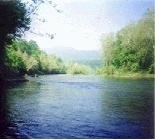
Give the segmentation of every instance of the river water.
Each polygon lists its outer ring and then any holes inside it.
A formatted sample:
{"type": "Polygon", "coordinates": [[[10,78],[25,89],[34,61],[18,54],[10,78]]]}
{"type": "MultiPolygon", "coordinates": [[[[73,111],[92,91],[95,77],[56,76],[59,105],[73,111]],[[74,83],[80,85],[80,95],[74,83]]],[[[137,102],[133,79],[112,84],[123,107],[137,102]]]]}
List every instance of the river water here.
{"type": "Polygon", "coordinates": [[[74,138],[126,138],[153,138],[153,115],[154,93],[154,79],[134,79],[112,78],[106,78],[98,76],[68,75],[50,75],[48,76],[40,76],[36,78],[29,78],[30,81],[11,85],[3,91],[3,96],[1,96],[1,105],[0,107],[1,111],[0,120],[1,129],[0,134],[1,138],[74,138]]]}

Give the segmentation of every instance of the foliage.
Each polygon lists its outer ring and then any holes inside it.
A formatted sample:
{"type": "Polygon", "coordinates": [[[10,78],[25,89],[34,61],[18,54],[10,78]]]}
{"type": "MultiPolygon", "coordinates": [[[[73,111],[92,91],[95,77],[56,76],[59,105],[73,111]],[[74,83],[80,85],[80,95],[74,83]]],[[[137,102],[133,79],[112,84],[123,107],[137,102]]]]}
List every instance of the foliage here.
{"type": "Polygon", "coordinates": [[[31,40],[28,42],[25,40],[20,40],[18,41],[13,41],[11,45],[7,45],[5,48],[5,63],[11,68],[17,71],[21,74],[36,74],[34,73],[43,74],[88,74],[90,73],[90,69],[84,65],[80,65],[77,63],[71,63],[64,62],[59,58],[58,58],[54,55],[49,55],[45,52],[40,50],[38,46],[35,41],[31,40]]]}
{"type": "Polygon", "coordinates": [[[65,65],[67,69],[67,74],[74,74],[72,75],[77,74],[90,74],[91,72],[90,68],[89,67],[85,65],[81,65],[77,63],[68,62],[68,63],[65,64],[65,65]]]}
{"type": "MultiPolygon", "coordinates": [[[[0,21],[0,27],[1,33],[0,31],[0,36],[6,39],[10,39],[10,37],[14,36],[15,37],[21,37],[21,35],[24,31],[29,29],[30,22],[30,18],[25,15],[27,15],[27,11],[25,7],[25,4],[23,3],[19,0],[10,1],[8,0],[1,0],[0,5],[0,14],[1,12],[0,21]]],[[[6,41],[8,40],[4,40],[6,41]]]]}
{"type": "MultiPolygon", "coordinates": [[[[35,0],[25,1],[25,3],[24,4],[24,0],[1,0],[0,3],[0,39],[1,37],[0,44],[0,72],[3,76],[2,72],[3,73],[2,69],[4,65],[4,54],[5,46],[12,43],[12,40],[16,39],[20,39],[24,32],[29,30],[31,25],[31,21],[36,18],[33,18],[34,15],[38,15],[36,11],[40,5],[46,2],[47,3],[48,1],[48,4],[52,4],[52,1],[48,0],[47,1],[43,0],[35,0]]],[[[53,34],[52,37],[50,34],[50,38],[53,38],[53,34]]],[[[14,59],[18,59],[20,57],[18,57],[14,59]]],[[[32,58],[28,58],[31,60],[32,60],[32,58]]],[[[14,63],[14,67],[16,66],[14,63]]],[[[17,55],[16,52],[15,55],[17,55]]],[[[18,56],[20,54],[19,52],[18,56]]],[[[55,9],[57,10],[56,7],[55,9]]],[[[26,68],[28,68],[29,66],[26,68]]],[[[53,7],[54,9],[54,6],[53,7]]],[[[39,20],[40,22],[40,19],[39,20]]]]}
{"type": "MultiPolygon", "coordinates": [[[[27,14],[26,5],[19,0],[13,0],[15,1],[7,0],[1,0],[0,3],[0,38],[1,38],[0,45],[0,49],[1,53],[0,57],[1,61],[1,66],[3,62],[4,47],[6,43],[7,44],[11,43],[12,39],[16,38],[20,38],[24,31],[28,30],[30,27],[30,21],[31,21],[29,16],[27,16],[27,14]]],[[[13,54],[15,55],[14,57],[15,61],[20,58],[19,54],[15,53],[13,54]]],[[[16,61],[16,65],[15,62],[11,64],[15,65],[14,66],[14,68],[17,64],[17,62],[16,61]]]]}
{"type": "MultiPolygon", "coordinates": [[[[39,21],[44,22],[45,20],[40,18],[37,14],[37,10],[39,6],[45,3],[51,4],[51,8],[55,9],[55,10],[59,12],[61,11],[57,9],[56,5],[52,5],[52,1],[50,0],[28,0],[30,1],[24,0],[1,0],[0,3],[0,39],[1,37],[0,44],[0,75],[5,75],[3,70],[6,65],[4,63],[6,62],[8,66],[19,71],[19,73],[23,74],[27,72],[31,73],[40,70],[41,72],[41,63],[39,60],[39,56],[36,51],[39,53],[39,49],[35,48],[38,47],[34,42],[34,41],[28,43],[24,41],[14,42],[15,38],[17,40],[19,40],[25,32],[29,30],[31,26],[31,21],[35,20],[33,19],[38,19],[39,21]],[[33,47],[30,49],[28,48],[33,47]],[[4,47],[7,46],[7,48],[4,47]],[[38,17],[35,16],[37,15],[38,17]],[[12,47],[14,48],[9,48],[12,47]]],[[[54,37],[53,33],[52,35],[48,34],[49,35],[45,37],[50,37],[52,40],[54,37]]]]}
{"type": "Polygon", "coordinates": [[[21,51],[16,51],[9,45],[6,49],[7,53],[5,55],[5,61],[6,61],[8,66],[17,71],[21,71],[19,72],[21,73],[26,71],[26,66],[24,60],[22,58],[21,51]]]}
{"type": "Polygon", "coordinates": [[[111,68],[114,70],[114,73],[118,72],[118,71],[123,73],[130,72],[137,72],[146,71],[149,73],[153,73],[154,61],[154,52],[153,48],[154,42],[154,20],[155,22],[154,13],[154,9],[152,10],[148,10],[144,15],[138,22],[130,24],[125,27],[116,33],[116,35],[109,34],[102,39],[102,47],[103,59],[104,63],[103,72],[108,73],[111,68]]]}
{"type": "Polygon", "coordinates": [[[34,15],[37,15],[36,11],[40,5],[46,2],[47,4],[47,1],[50,5],[52,3],[51,1],[37,0],[31,0],[24,3],[23,1],[19,0],[1,0],[0,3],[0,37],[3,38],[3,42],[6,43],[10,43],[10,41],[14,38],[21,38],[21,37],[24,33],[26,31],[30,29],[30,25],[34,15]]]}

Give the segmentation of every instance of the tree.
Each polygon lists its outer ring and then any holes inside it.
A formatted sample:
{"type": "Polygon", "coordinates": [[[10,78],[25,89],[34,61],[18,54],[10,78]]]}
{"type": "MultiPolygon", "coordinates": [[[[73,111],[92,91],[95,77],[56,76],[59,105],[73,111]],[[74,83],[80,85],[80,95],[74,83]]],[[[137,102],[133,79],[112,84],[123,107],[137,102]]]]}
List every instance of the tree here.
{"type": "MultiPolygon", "coordinates": [[[[4,53],[6,44],[10,44],[12,40],[21,38],[25,31],[28,31],[30,28],[31,22],[33,18],[34,15],[37,15],[36,11],[39,7],[42,4],[46,2],[47,3],[52,4],[52,1],[48,0],[33,0],[25,1],[25,4],[23,1],[19,0],[1,0],[0,3],[0,39],[1,37],[0,44],[0,73],[4,72],[3,71],[2,69],[4,65],[4,53]]],[[[51,39],[55,36],[47,34],[49,35],[46,37],[50,37],[51,39]]],[[[56,5],[53,6],[59,13],[60,11],[56,9],[56,5]]],[[[44,22],[44,20],[41,21],[44,22]]],[[[40,18],[39,21],[41,20],[40,18]]]]}
{"type": "Polygon", "coordinates": [[[4,51],[8,53],[5,53],[5,57],[4,61],[10,68],[15,70],[21,73],[27,72],[26,71],[26,65],[22,57],[22,53],[18,47],[18,50],[16,50],[10,45],[9,44],[6,48],[6,51],[4,51]]]}
{"type": "Polygon", "coordinates": [[[65,62],[66,69],[66,73],[69,74],[86,74],[84,75],[89,74],[91,73],[91,69],[89,67],[85,65],[81,65],[77,63],[67,62],[66,64],[65,62]]]}
{"type": "Polygon", "coordinates": [[[115,39],[113,34],[108,34],[105,36],[104,37],[102,40],[102,52],[104,55],[104,62],[107,68],[111,63],[112,61],[112,55],[114,47],[114,43],[115,39]]]}
{"type": "MultiPolygon", "coordinates": [[[[43,0],[32,0],[25,3],[21,2],[21,0],[1,0],[0,3],[0,32],[1,42],[2,44],[2,40],[4,44],[5,42],[8,43],[13,38],[20,38],[24,32],[30,29],[30,25],[32,17],[32,14],[34,17],[34,13],[36,15],[35,11],[36,11],[39,6],[46,2],[43,0]]],[[[51,1],[48,1],[48,3],[51,3],[51,1]]],[[[58,9],[57,11],[59,11],[58,9]]],[[[39,20],[41,20],[40,18],[39,20]]]]}
{"type": "Polygon", "coordinates": [[[10,43],[13,38],[17,38],[21,37],[22,33],[27,30],[29,29],[30,22],[30,18],[25,15],[27,15],[27,11],[25,7],[25,4],[18,0],[11,1],[7,0],[1,0],[0,3],[0,39],[1,37],[0,44],[0,71],[2,74],[3,70],[2,69],[4,65],[4,59],[3,61],[4,55],[4,48],[5,44],[6,44],[10,43]]]}
{"type": "Polygon", "coordinates": [[[147,10],[145,14],[144,14],[142,19],[140,19],[136,28],[135,35],[135,46],[137,53],[137,55],[139,62],[138,61],[140,68],[144,69],[148,69],[153,62],[154,54],[153,46],[154,44],[154,37],[155,33],[154,29],[155,17],[155,9],[151,10],[147,10]]]}
{"type": "MultiPolygon", "coordinates": [[[[106,66],[110,66],[115,68],[118,70],[121,70],[121,72],[139,72],[143,71],[151,73],[153,73],[154,67],[154,52],[153,48],[154,44],[154,38],[155,30],[154,32],[155,14],[155,9],[151,10],[147,10],[146,12],[141,19],[134,23],[131,23],[126,26],[122,29],[116,33],[115,38],[114,35],[109,34],[104,37],[102,41],[102,48],[103,56],[106,66]]],[[[108,73],[109,69],[107,69],[108,73]]]]}
{"type": "Polygon", "coordinates": [[[21,37],[22,33],[27,30],[29,29],[30,22],[30,18],[27,15],[27,11],[25,7],[25,4],[21,2],[18,0],[11,1],[7,0],[2,0],[0,3],[0,14],[1,12],[0,19],[0,27],[1,47],[2,51],[4,46],[1,46],[5,43],[11,42],[10,41],[11,39],[15,37],[16,38],[21,37]]]}

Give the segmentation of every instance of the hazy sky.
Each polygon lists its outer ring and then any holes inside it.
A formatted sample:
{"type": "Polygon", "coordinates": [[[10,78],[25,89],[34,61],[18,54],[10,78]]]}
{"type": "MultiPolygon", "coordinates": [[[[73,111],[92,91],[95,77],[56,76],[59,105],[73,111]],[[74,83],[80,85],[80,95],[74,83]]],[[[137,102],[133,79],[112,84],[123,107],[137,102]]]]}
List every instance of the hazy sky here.
{"type": "Polygon", "coordinates": [[[100,38],[103,33],[107,33],[116,32],[126,25],[132,21],[135,21],[141,18],[141,17],[147,8],[152,9],[154,6],[154,0],[52,0],[55,4],[59,5],[56,7],[64,12],[60,13],[56,12],[50,5],[42,5],[39,9],[38,13],[41,18],[45,18],[48,22],[38,23],[33,22],[33,31],[43,33],[43,34],[47,33],[51,34],[56,33],[55,39],[51,40],[46,37],[42,37],[32,34],[27,34],[28,39],[32,39],[36,41],[40,47],[40,48],[44,49],[54,47],[64,46],[65,47],[71,47],[80,50],[85,50],[100,49],[100,38]]]}

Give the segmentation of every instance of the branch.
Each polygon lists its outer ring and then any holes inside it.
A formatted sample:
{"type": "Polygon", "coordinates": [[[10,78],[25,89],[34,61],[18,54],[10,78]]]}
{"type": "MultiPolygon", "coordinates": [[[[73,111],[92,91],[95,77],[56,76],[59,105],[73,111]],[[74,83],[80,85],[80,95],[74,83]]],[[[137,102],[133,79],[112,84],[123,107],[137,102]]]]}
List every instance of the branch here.
{"type": "Polygon", "coordinates": [[[26,17],[30,16],[39,6],[42,2],[40,2],[28,15],[26,15],[26,17]]]}

